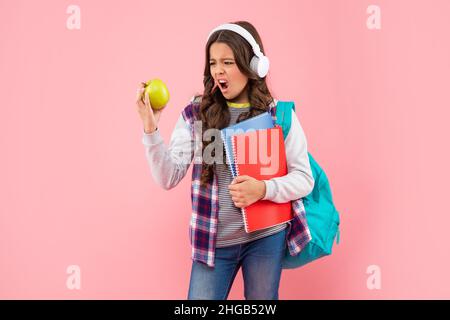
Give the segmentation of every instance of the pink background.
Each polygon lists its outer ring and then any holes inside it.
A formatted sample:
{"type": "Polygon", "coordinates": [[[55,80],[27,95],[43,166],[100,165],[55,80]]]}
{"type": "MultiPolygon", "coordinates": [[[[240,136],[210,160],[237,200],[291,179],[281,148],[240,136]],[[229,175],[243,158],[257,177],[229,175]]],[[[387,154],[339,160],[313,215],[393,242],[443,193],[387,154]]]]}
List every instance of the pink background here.
{"type": "MultiPolygon", "coordinates": [[[[309,149],[328,174],[337,206],[341,213],[341,243],[329,257],[299,269],[284,271],[280,286],[280,299],[383,299],[450,298],[450,271],[448,188],[450,155],[448,148],[450,45],[448,41],[450,2],[446,0],[422,1],[391,0],[291,1],[120,1],[34,1],[0,0],[0,299],[186,299],[191,266],[188,230],[190,215],[190,169],[185,178],[175,189],[166,192],[153,182],[141,142],[142,125],[134,103],[138,82],[158,77],[167,83],[172,98],[161,119],[160,127],[166,143],[181,111],[193,94],[201,91],[206,38],[211,29],[224,22],[247,19],[259,30],[271,64],[268,82],[275,98],[295,101],[298,115],[307,136],[309,149]],[[67,8],[71,3],[81,7],[81,30],[66,29],[67,8]],[[81,267],[81,290],[71,290],[66,287],[67,269],[71,264],[81,267]],[[368,30],[366,8],[373,4],[381,7],[381,30],[368,30]],[[381,290],[369,290],[366,284],[369,265],[378,265],[381,271],[381,290]]],[[[229,299],[243,299],[243,280],[239,271],[229,299]]]]}

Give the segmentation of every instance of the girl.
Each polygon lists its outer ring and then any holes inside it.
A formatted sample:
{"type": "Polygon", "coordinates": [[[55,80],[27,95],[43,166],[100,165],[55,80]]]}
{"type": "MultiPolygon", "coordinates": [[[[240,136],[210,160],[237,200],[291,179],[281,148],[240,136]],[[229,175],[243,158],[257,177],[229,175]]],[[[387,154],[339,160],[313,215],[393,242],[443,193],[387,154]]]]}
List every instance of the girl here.
{"type": "Polygon", "coordinates": [[[286,176],[260,181],[249,176],[239,176],[233,179],[223,154],[223,148],[216,148],[210,153],[223,161],[207,162],[205,156],[213,139],[206,139],[200,132],[201,146],[193,147],[199,134],[197,128],[218,130],[265,112],[270,112],[275,120],[276,100],[270,95],[265,76],[269,67],[260,37],[253,25],[244,21],[219,26],[210,34],[205,48],[204,91],[202,95],[196,95],[182,111],[171,137],[169,148],[165,145],[157,127],[162,112],[151,109],[148,96],[143,94],[143,82],[137,102],[138,111],[143,122],[144,132],[142,141],[145,146],[146,157],[154,179],[162,188],[169,189],[175,187],[185,175],[193,159],[191,195],[192,201],[192,213],[189,231],[192,248],[192,263],[188,299],[227,299],[235,277],[241,266],[244,280],[244,294],[246,299],[278,299],[278,291],[282,268],[281,263],[287,249],[291,255],[298,254],[311,238],[306,222],[301,199],[312,191],[314,182],[308,158],[306,138],[298,119],[293,113],[291,128],[285,142],[288,172],[286,176]],[[250,233],[245,232],[241,209],[261,199],[280,203],[292,201],[294,217],[290,222],[250,233]],[[197,157],[197,152],[201,152],[202,157],[197,157]]]}

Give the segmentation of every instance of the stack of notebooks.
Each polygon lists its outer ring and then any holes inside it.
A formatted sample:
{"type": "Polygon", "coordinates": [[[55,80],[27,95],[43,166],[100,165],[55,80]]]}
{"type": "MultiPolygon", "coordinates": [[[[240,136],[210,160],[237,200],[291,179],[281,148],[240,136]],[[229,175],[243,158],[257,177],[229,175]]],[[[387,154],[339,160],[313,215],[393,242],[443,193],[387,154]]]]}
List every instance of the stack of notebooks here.
{"type": "MultiPolygon", "coordinates": [[[[282,130],[280,126],[274,126],[273,120],[269,111],[221,130],[221,134],[224,145],[228,163],[233,177],[241,175],[247,175],[259,180],[268,180],[275,177],[280,177],[287,174],[287,168],[285,148],[282,130]]],[[[277,203],[267,200],[260,200],[244,208],[241,208],[246,232],[248,233],[288,222],[292,219],[292,211],[291,202],[283,203],[277,203]]]]}

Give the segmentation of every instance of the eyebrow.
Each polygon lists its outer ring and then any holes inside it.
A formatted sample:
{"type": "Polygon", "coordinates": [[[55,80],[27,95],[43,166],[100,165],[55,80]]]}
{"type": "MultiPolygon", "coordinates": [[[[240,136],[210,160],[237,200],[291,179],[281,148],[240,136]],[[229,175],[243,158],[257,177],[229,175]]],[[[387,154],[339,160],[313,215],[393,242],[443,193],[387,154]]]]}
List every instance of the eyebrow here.
{"type": "MultiPolygon", "coordinates": [[[[221,61],[226,60],[235,60],[232,58],[223,58],[218,60],[223,60],[221,61]]],[[[211,61],[217,61],[213,58],[208,59],[211,61]]]]}

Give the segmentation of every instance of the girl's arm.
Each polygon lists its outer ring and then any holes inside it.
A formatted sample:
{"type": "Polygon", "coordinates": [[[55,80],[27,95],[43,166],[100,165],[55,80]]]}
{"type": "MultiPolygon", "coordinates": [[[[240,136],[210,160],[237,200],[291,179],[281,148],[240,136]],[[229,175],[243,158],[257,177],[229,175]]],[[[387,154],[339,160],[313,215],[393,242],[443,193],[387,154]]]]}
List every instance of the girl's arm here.
{"type": "Polygon", "coordinates": [[[145,151],[148,164],[155,182],[163,188],[168,190],[176,186],[182,179],[185,175],[193,158],[193,140],[190,128],[184,119],[181,114],[171,135],[169,147],[165,145],[159,129],[147,135],[144,131],[142,142],[145,146],[145,151]]]}
{"type": "Polygon", "coordinates": [[[312,190],[314,186],[314,180],[309,161],[307,150],[307,144],[306,137],[294,110],[292,110],[292,120],[291,127],[285,142],[287,164],[288,174],[282,177],[273,178],[268,180],[264,180],[266,187],[266,193],[263,200],[268,200],[279,203],[289,202],[307,196],[312,190]]]}

